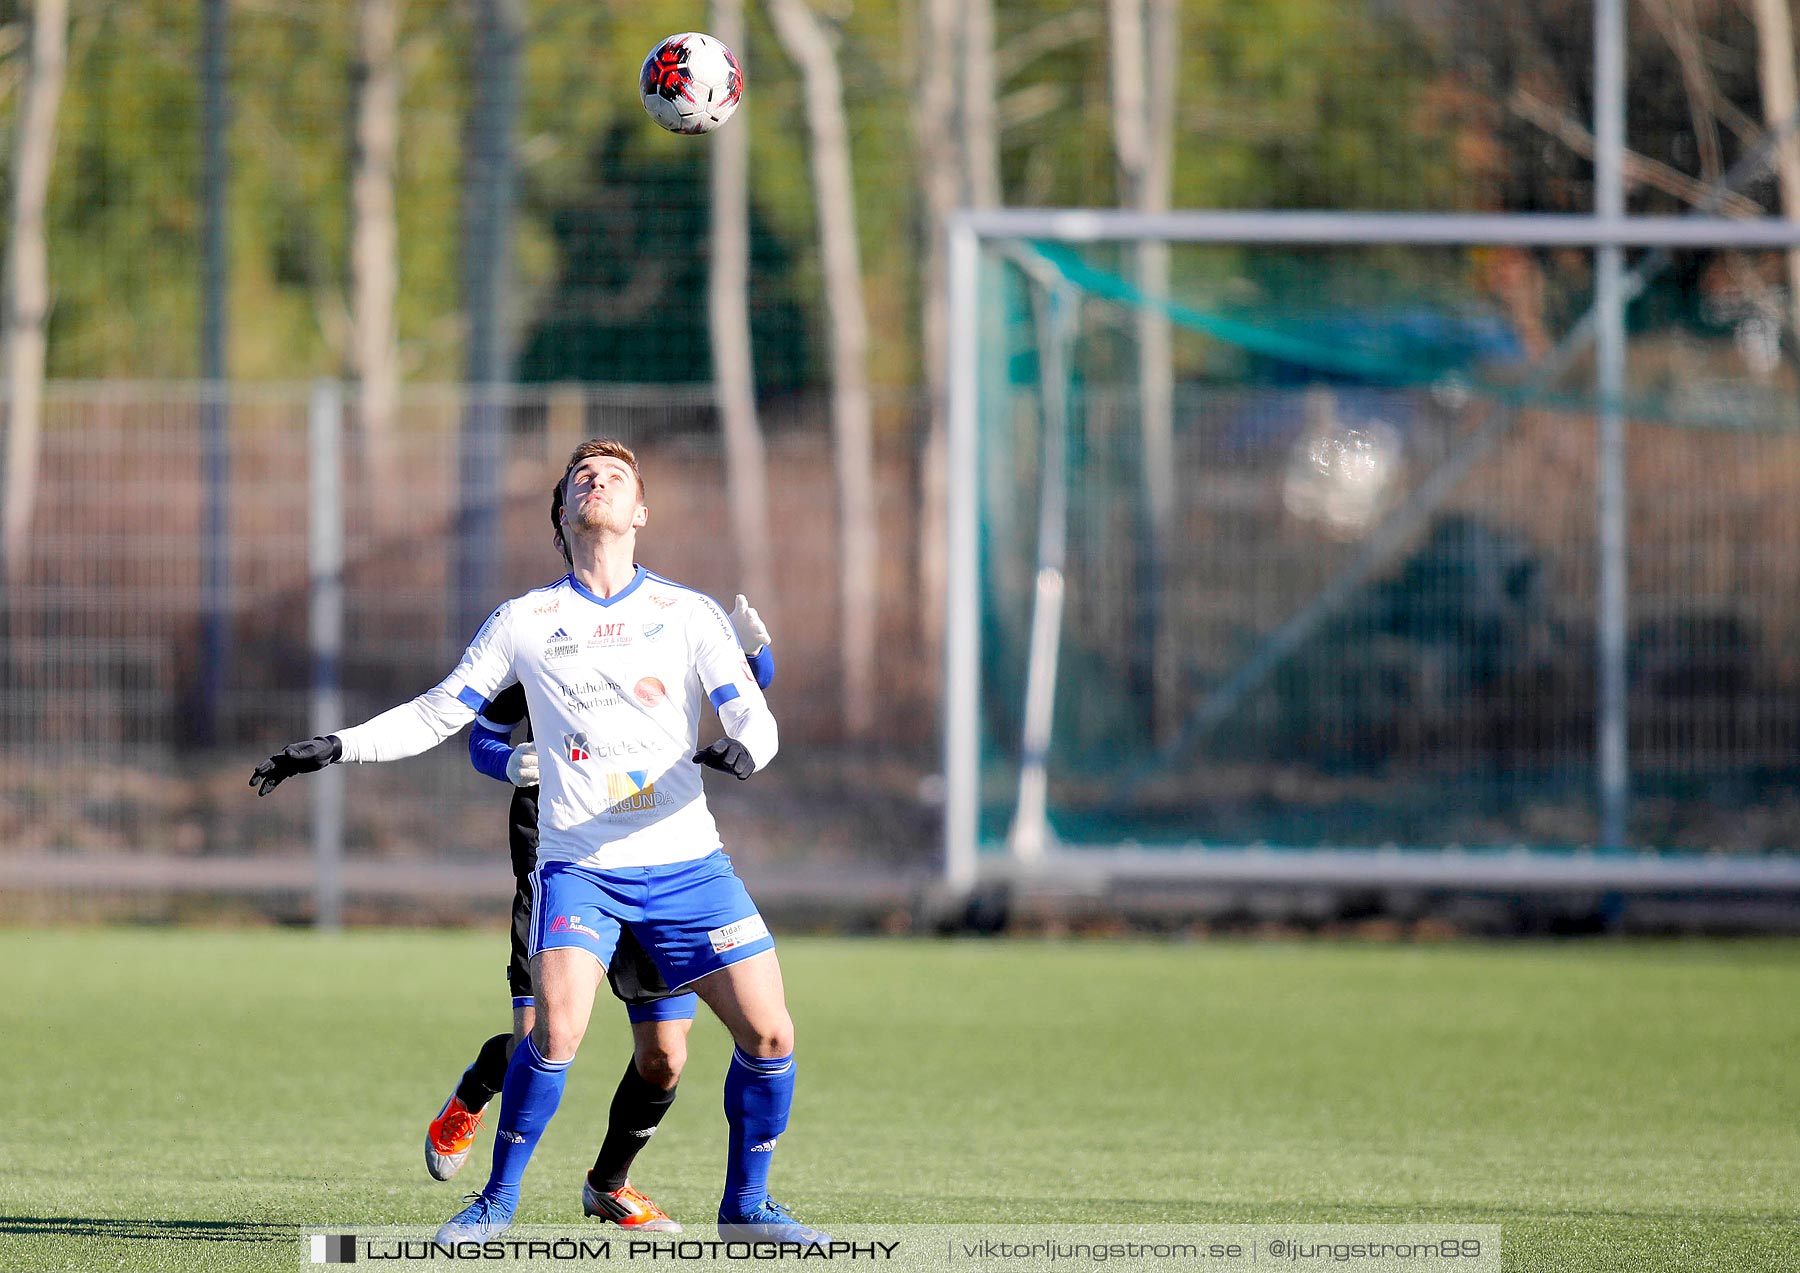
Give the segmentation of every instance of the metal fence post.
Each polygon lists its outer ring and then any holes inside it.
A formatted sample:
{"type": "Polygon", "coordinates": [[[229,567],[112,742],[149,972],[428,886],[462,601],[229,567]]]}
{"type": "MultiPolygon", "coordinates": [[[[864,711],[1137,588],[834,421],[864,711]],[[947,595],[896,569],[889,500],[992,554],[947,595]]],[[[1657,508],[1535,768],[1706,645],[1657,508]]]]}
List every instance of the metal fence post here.
{"type": "MultiPolygon", "coordinates": [[[[1598,610],[1597,744],[1600,848],[1623,849],[1628,841],[1629,782],[1627,648],[1628,575],[1626,437],[1621,405],[1625,366],[1623,246],[1615,241],[1599,246],[1596,259],[1596,356],[1598,420],[1596,489],[1599,563],[1598,610]]],[[[1624,216],[1622,169],[1624,148],[1624,17],[1622,0],[1595,0],[1595,213],[1603,220],[1616,221],[1624,216]]]]}
{"type": "Polygon", "coordinates": [[[980,244],[964,215],[952,219],[948,229],[948,287],[947,365],[949,369],[948,470],[961,476],[947,505],[944,746],[945,768],[945,881],[951,891],[965,897],[977,883],[980,794],[979,656],[980,586],[978,501],[979,331],[978,319],[980,244]]]}
{"type": "Polygon", "coordinates": [[[230,398],[228,382],[229,194],[231,174],[228,137],[230,127],[229,6],[226,0],[208,0],[204,6],[201,58],[202,102],[202,307],[200,371],[204,389],[200,407],[203,443],[201,479],[205,493],[201,570],[202,645],[200,733],[207,746],[221,745],[230,734],[225,719],[226,688],[233,652],[230,551],[230,398]]]}
{"type": "Polygon", "coordinates": [[[507,333],[513,298],[513,238],[519,168],[515,151],[525,24],[523,0],[481,0],[473,6],[471,61],[475,74],[465,132],[461,244],[464,311],[468,322],[465,377],[467,392],[459,456],[459,510],[449,638],[454,648],[471,639],[492,608],[500,576],[499,553],[500,508],[513,357],[507,333]]]}
{"type": "MultiPolygon", "coordinates": [[[[309,447],[308,482],[309,645],[311,656],[311,729],[316,736],[342,727],[341,662],[343,627],[344,514],[342,457],[343,389],[336,381],[315,381],[310,395],[308,419],[309,447]]],[[[316,866],[316,927],[322,931],[336,931],[342,923],[342,866],[346,777],[341,766],[329,766],[307,785],[312,797],[312,835],[316,866]]]]}

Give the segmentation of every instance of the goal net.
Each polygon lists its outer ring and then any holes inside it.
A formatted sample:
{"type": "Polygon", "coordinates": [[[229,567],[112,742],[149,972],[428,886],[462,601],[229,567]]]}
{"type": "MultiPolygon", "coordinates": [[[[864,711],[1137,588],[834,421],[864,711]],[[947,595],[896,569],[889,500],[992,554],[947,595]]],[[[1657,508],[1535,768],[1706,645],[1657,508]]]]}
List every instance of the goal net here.
{"type": "Polygon", "coordinates": [[[1541,862],[1602,845],[1603,766],[1597,741],[1610,718],[1625,732],[1625,848],[1748,852],[1799,847],[1800,603],[1791,582],[1800,551],[1800,414],[1787,254],[1754,248],[1635,252],[1627,259],[1628,375],[1613,411],[1623,418],[1623,600],[1602,605],[1601,415],[1594,356],[1595,251],[1585,246],[1096,241],[989,235],[963,242],[966,355],[953,384],[966,426],[952,446],[952,568],[967,571],[950,607],[950,862],[953,881],[999,869],[1104,868],[1125,859],[1218,867],[1245,847],[1290,854],[1327,873],[1348,862],[1477,859],[1483,850],[1541,862]],[[1616,703],[1606,704],[1608,613],[1619,630],[1616,703]]]}

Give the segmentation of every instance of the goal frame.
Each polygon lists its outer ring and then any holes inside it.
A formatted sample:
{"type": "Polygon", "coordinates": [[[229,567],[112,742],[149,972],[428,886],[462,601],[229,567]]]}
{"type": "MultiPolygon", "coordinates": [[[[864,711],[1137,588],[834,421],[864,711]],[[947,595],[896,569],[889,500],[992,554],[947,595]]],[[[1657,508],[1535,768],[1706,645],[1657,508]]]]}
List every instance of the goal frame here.
{"type": "MultiPolygon", "coordinates": [[[[1094,888],[1119,878],[1253,884],[1467,887],[1530,891],[1574,889],[1800,889],[1800,854],[1753,857],[1634,851],[1425,851],[1334,849],[1289,850],[1196,844],[1152,851],[1103,845],[1046,847],[1043,832],[1013,836],[1005,853],[984,854],[979,839],[981,636],[979,482],[953,482],[947,511],[943,721],[944,805],[944,884],[953,895],[964,897],[986,882],[1054,879],[1094,888]]],[[[1067,244],[1159,242],[1222,245],[1361,246],[1500,246],[1585,248],[1618,262],[1626,248],[1800,249],[1800,222],[1774,218],[1737,220],[1713,216],[1637,217],[1560,214],[1421,214],[1195,211],[1154,214],[1109,208],[960,210],[947,221],[947,463],[951,472],[974,473],[978,463],[982,252],[1006,241],[1034,240],[1067,244]]],[[[1617,266],[1601,271],[1592,319],[1600,366],[1600,596],[1602,630],[1624,633],[1624,439],[1618,404],[1622,386],[1626,289],[1617,266]]],[[[1622,638],[1601,651],[1621,692],[1603,696],[1600,718],[1601,803],[1608,824],[1622,826],[1626,772],[1622,638]]]]}

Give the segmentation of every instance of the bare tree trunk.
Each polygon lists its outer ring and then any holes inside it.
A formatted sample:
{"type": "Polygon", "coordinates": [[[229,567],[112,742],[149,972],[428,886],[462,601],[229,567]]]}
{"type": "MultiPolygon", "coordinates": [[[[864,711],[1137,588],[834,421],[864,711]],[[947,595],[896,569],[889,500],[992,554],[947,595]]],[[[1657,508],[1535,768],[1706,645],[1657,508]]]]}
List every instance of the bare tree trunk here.
{"type": "Polygon", "coordinates": [[[802,72],[810,137],[810,155],[824,271],[833,368],[833,414],[841,539],[841,624],[844,670],[843,699],[847,731],[854,737],[867,737],[874,724],[874,674],[879,596],[877,491],[874,476],[872,409],[867,370],[868,336],[856,226],[850,148],[835,42],[804,0],[768,0],[768,9],[778,36],[802,72]]]}
{"type": "MultiPolygon", "coordinates": [[[[1761,93],[1765,123],[1770,129],[1783,127],[1796,108],[1795,50],[1788,0],[1752,0],[1751,9],[1758,36],[1761,93]]],[[[1780,189],[1782,214],[1789,220],[1800,220],[1800,139],[1791,134],[1782,140],[1775,157],[1780,189]]],[[[1800,339],[1800,248],[1788,251],[1790,333],[1800,339]]]]}
{"type": "Polygon", "coordinates": [[[948,396],[947,371],[947,248],[945,223],[961,199],[963,168],[956,107],[960,13],[958,0],[924,0],[921,11],[918,95],[915,113],[916,157],[924,197],[926,248],[923,269],[921,332],[927,416],[920,480],[918,621],[926,668],[935,672],[941,653],[946,612],[947,430],[948,396]]]}
{"type": "MultiPolygon", "coordinates": [[[[998,81],[994,0],[961,0],[962,13],[959,66],[960,73],[961,147],[964,205],[974,209],[992,209],[1005,203],[1000,161],[1000,129],[997,105],[998,81]]],[[[1005,371],[991,356],[1004,347],[1003,319],[999,306],[991,304],[980,308],[980,321],[974,333],[978,349],[976,361],[983,377],[1005,371]]],[[[936,453],[926,460],[940,485],[945,513],[932,524],[945,536],[941,547],[934,547],[934,559],[948,570],[948,392],[946,373],[945,427],[940,431],[936,453]]],[[[958,473],[959,483],[980,482],[979,473],[958,473]]],[[[938,269],[947,289],[947,255],[938,269]]]]}
{"type": "MultiPolygon", "coordinates": [[[[709,319],[715,397],[723,428],[729,515],[738,556],[739,586],[748,593],[752,604],[773,620],[780,610],[772,582],[772,547],[768,507],[765,446],[757,415],[748,299],[749,237],[748,123],[740,121],[714,135],[711,148],[709,319]]],[[[712,0],[712,32],[743,60],[744,22],[742,0],[712,0]]]]}
{"type": "MultiPolygon", "coordinates": [[[[1144,471],[1151,515],[1151,538],[1157,557],[1153,670],[1153,732],[1159,744],[1172,738],[1186,712],[1181,700],[1183,623],[1170,610],[1170,599],[1181,593],[1173,584],[1173,546],[1182,541],[1176,523],[1176,467],[1174,449],[1174,380],[1171,324],[1165,312],[1146,309],[1138,321],[1144,471]]],[[[1137,206],[1144,212],[1168,212],[1172,198],[1179,33],[1179,0],[1148,0],[1146,31],[1149,78],[1145,172],[1137,206]]],[[[1170,290],[1170,248],[1166,242],[1148,241],[1138,247],[1139,285],[1148,297],[1165,301],[1170,290]]]]}
{"type": "Polygon", "coordinates": [[[1120,178],[1120,203],[1132,206],[1142,186],[1148,153],[1148,123],[1146,113],[1144,0],[1109,0],[1109,42],[1114,142],[1120,178]]]}
{"type": "Polygon", "coordinates": [[[3,514],[0,518],[1,564],[8,584],[23,580],[29,531],[33,513],[41,442],[42,391],[45,372],[49,288],[45,212],[56,137],[56,123],[66,72],[67,0],[36,0],[31,13],[30,56],[15,133],[12,204],[5,270],[4,357],[8,399],[3,514]]]}
{"type": "MultiPolygon", "coordinates": [[[[1168,211],[1171,195],[1178,30],[1177,0],[1111,0],[1109,9],[1115,143],[1120,169],[1120,204],[1145,212],[1168,211]]],[[[1171,327],[1166,314],[1146,304],[1136,315],[1142,479],[1147,498],[1149,527],[1145,581],[1148,612],[1142,633],[1151,692],[1153,733],[1162,742],[1179,723],[1179,650],[1174,623],[1165,608],[1174,531],[1175,477],[1173,443],[1173,387],[1171,327]]],[[[1136,247],[1138,289],[1152,302],[1168,297],[1170,257],[1167,243],[1146,240],[1136,247]]]]}
{"type": "Polygon", "coordinates": [[[993,0],[964,0],[962,84],[963,135],[970,205],[975,208],[997,208],[1004,201],[1000,171],[993,0]]]}
{"type": "Polygon", "coordinates": [[[352,370],[358,386],[358,411],[366,469],[372,484],[372,510],[378,518],[397,505],[382,496],[397,489],[398,467],[394,435],[399,387],[399,372],[395,312],[397,289],[397,240],[394,187],[399,125],[399,79],[396,63],[399,0],[358,0],[357,73],[352,198],[352,370]]]}

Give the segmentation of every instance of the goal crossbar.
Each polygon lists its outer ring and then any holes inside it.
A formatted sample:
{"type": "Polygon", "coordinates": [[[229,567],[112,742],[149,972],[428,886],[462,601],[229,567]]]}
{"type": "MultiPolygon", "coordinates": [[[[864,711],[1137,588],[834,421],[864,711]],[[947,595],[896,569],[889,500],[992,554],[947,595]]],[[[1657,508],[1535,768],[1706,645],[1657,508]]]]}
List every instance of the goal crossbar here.
{"type": "Polygon", "coordinates": [[[1783,248],[1800,246],[1800,222],[1777,218],[1745,219],[1705,216],[1607,218],[1577,214],[1408,214],[1404,213],[1192,211],[1155,214],[1111,209],[1007,209],[967,211],[953,215],[950,229],[984,239],[1041,239],[1071,243],[1150,241],[1192,243],[1298,245],[1501,245],[1547,247],[1783,248]]]}

